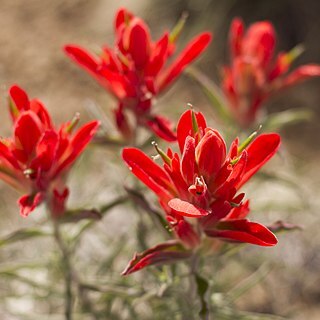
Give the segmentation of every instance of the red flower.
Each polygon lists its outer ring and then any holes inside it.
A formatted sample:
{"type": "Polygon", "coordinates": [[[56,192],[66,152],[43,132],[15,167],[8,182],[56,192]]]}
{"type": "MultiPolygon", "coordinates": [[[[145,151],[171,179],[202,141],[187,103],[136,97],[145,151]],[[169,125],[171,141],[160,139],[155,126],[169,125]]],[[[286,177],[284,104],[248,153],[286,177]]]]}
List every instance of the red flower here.
{"type": "Polygon", "coordinates": [[[0,145],[0,178],[14,187],[29,193],[19,198],[20,212],[22,216],[28,216],[30,212],[41,203],[45,201],[52,209],[56,215],[63,213],[64,209],[64,203],[68,196],[68,189],[65,187],[63,178],[74,162],[94,136],[99,124],[96,120],[86,124],[73,134],[72,132],[79,119],[77,116],[73,121],[63,124],[58,130],[53,124],[51,118],[43,104],[39,100],[35,99],[30,100],[25,92],[17,86],[11,86],[9,93],[9,101],[10,111],[13,123],[13,137],[1,140],[0,145]]]}
{"type": "Polygon", "coordinates": [[[123,135],[129,138],[132,134],[132,129],[127,119],[126,111],[131,110],[135,117],[136,124],[147,127],[160,137],[168,141],[174,141],[176,137],[171,128],[171,124],[167,119],[153,114],[151,109],[153,104],[154,98],[166,89],[175,81],[185,68],[203,52],[208,45],[211,39],[210,33],[203,33],[193,39],[174,61],[170,65],[166,66],[167,61],[175,51],[175,41],[180,31],[170,34],[166,31],[156,43],[152,41],[149,29],[145,22],[125,9],[121,9],[116,13],[115,24],[115,31],[116,37],[114,50],[104,45],[101,53],[97,55],[90,54],[87,50],[75,45],[68,45],[64,48],[67,55],[91,75],[119,101],[115,116],[117,127],[123,135]]]}
{"type": "Polygon", "coordinates": [[[294,85],[312,77],[320,76],[320,66],[314,64],[304,65],[291,72],[289,72],[292,63],[297,56],[297,49],[290,52],[281,52],[275,57],[276,34],[273,25],[267,21],[263,21],[252,24],[245,33],[243,21],[237,18],[232,21],[229,37],[230,41],[231,62],[230,66],[226,66],[224,70],[223,90],[229,102],[231,110],[236,120],[241,126],[246,127],[252,125],[255,121],[262,104],[271,96],[283,89],[294,85]]]}
{"type": "MultiPolygon", "coordinates": [[[[133,173],[158,196],[159,201],[165,212],[168,222],[185,249],[191,250],[200,244],[202,235],[230,241],[243,242],[263,246],[273,246],[278,242],[273,233],[263,225],[249,221],[246,217],[249,212],[249,201],[243,201],[245,193],[239,193],[239,189],[276,153],[280,144],[280,138],[278,134],[262,134],[247,145],[239,145],[239,139],[234,140],[228,152],[224,140],[218,131],[207,127],[203,114],[187,111],[181,117],[177,127],[177,138],[181,154],[175,153],[170,149],[165,153],[157,147],[159,153],[164,163],[162,168],[141,151],[135,148],[127,148],[123,150],[123,158],[133,173]]],[[[157,261],[157,254],[167,257],[167,247],[163,253],[162,246],[160,251],[152,250],[152,259],[144,253],[140,256],[144,259],[144,266],[157,261]]],[[[136,256],[133,270],[130,266],[125,272],[127,274],[140,269],[136,256]]],[[[186,254],[181,255],[184,259],[186,254]]]]}

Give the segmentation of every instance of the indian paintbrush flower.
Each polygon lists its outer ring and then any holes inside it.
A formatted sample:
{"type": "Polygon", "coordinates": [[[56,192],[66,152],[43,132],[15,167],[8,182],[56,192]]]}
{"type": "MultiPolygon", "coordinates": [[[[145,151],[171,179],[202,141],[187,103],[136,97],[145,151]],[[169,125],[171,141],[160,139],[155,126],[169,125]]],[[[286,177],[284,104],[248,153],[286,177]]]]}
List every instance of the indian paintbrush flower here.
{"type": "Polygon", "coordinates": [[[11,117],[13,124],[13,136],[9,138],[2,138],[0,142],[0,178],[12,186],[26,193],[18,200],[21,215],[26,217],[40,204],[44,202],[48,205],[53,213],[57,216],[63,213],[65,204],[69,191],[64,182],[67,172],[92,139],[100,124],[96,121],[92,121],[84,125],[75,132],[73,132],[79,120],[78,114],[72,121],[62,124],[58,129],[54,124],[45,106],[37,99],[30,99],[22,89],[15,85],[9,89],[9,105],[11,117]]]}
{"type": "Polygon", "coordinates": [[[159,202],[165,213],[167,222],[174,233],[177,239],[164,243],[135,256],[123,274],[132,273],[148,265],[168,262],[189,257],[192,251],[200,245],[203,237],[218,238],[227,241],[248,243],[263,246],[274,246],[277,242],[275,235],[266,227],[258,223],[252,222],[247,219],[249,211],[249,201],[244,199],[245,193],[238,191],[278,150],[280,143],[280,136],[274,133],[262,134],[255,138],[254,134],[241,145],[238,138],[233,141],[228,152],[224,139],[217,130],[207,127],[203,114],[189,110],[182,115],[177,126],[177,138],[180,152],[174,152],[169,148],[166,153],[156,146],[158,152],[163,161],[162,167],[137,148],[125,148],[122,155],[124,160],[134,175],[138,178],[157,195],[159,202]]]}
{"type": "Polygon", "coordinates": [[[301,52],[301,47],[296,47],[289,52],[281,52],[275,56],[276,34],[273,25],[268,21],[262,21],[254,23],[246,30],[243,22],[240,18],[235,18],[231,25],[229,36],[231,61],[230,65],[224,67],[224,76],[222,86],[224,93],[228,100],[231,112],[236,120],[241,126],[246,128],[254,125],[257,119],[263,103],[269,98],[283,89],[290,87],[315,76],[320,76],[320,66],[315,64],[309,64],[301,66],[290,72],[290,68],[293,62],[301,52]]]}
{"type": "Polygon", "coordinates": [[[118,108],[114,111],[116,124],[120,132],[127,138],[131,137],[137,124],[148,128],[158,136],[168,141],[174,141],[176,137],[169,120],[152,112],[154,98],[164,91],[177,79],[184,69],[206,49],[211,39],[210,33],[205,32],[194,38],[171,64],[167,63],[175,51],[176,41],[184,23],[182,19],[170,34],[166,31],[156,42],[152,41],[149,29],[143,20],[135,16],[126,9],[120,9],[116,15],[114,24],[115,30],[115,48],[104,46],[99,54],[92,54],[77,45],[68,45],[64,48],[67,55],[92,76],[110,93],[118,100],[118,108]],[[128,109],[134,116],[135,125],[130,124],[128,120],[128,109]]]}

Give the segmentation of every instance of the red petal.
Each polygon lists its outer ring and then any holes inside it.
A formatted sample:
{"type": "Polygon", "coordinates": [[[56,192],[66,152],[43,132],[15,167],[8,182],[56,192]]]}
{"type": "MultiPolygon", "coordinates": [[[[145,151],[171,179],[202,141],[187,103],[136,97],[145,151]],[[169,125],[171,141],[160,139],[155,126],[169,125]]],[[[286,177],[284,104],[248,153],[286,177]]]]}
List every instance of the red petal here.
{"type": "Polygon", "coordinates": [[[28,157],[33,153],[34,149],[40,138],[43,129],[40,120],[34,112],[30,111],[26,111],[21,113],[17,120],[15,124],[14,132],[17,149],[21,148],[27,157],[28,157]]]}
{"type": "Polygon", "coordinates": [[[217,237],[222,238],[228,240],[241,242],[253,244],[261,246],[272,246],[276,245],[278,241],[276,237],[269,229],[262,225],[257,223],[251,222],[245,219],[241,220],[235,220],[221,221],[216,225],[216,229],[212,230],[206,230],[206,234],[210,237],[217,237]]]}
{"type": "Polygon", "coordinates": [[[198,218],[202,217],[207,216],[210,214],[208,211],[198,207],[186,201],[181,200],[177,198],[173,199],[168,202],[169,207],[173,210],[173,212],[182,216],[189,217],[193,217],[198,218]]]}
{"type": "Polygon", "coordinates": [[[142,20],[137,18],[132,21],[129,28],[126,29],[124,36],[128,31],[128,50],[134,62],[137,69],[143,69],[149,61],[150,51],[150,36],[148,28],[142,20]]]}
{"type": "Polygon", "coordinates": [[[111,93],[115,95],[115,97],[121,100],[125,98],[134,97],[135,97],[136,93],[134,88],[123,75],[112,71],[107,69],[102,69],[100,70],[99,71],[99,76],[95,78],[101,83],[102,87],[103,86],[111,93]]]}
{"type": "Polygon", "coordinates": [[[195,231],[191,224],[187,222],[184,220],[180,220],[174,228],[175,232],[179,238],[186,246],[190,248],[194,248],[198,246],[200,243],[200,237],[195,231]]]}
{"type": "Polygon", "coordinates": [[[67,45],[64,49],[67,55],[74,61],[84,69],[92,76],[103,86],[111,93],[115,95],[116,98],[121,99],[132,93],[129,88],[128,84],[122,75],[119,74],[107,69],[101,69],[100,62],[97,61],[95,57],[88,53],[86,50],[74,45],[67,45]]]}
{"type": "Polygon", "coordinates": [[[25,91],[18,86],[16,85],[15,85],[10,88],[9,93],[9,98],[11,99],[11,103],[14,105],[10,107],[10,112],[13,119],[16,119],[18,115],[17,111],[19,112],[23,111],[27,111],[29,108],[29,99],[25,91]]]}
{"type": "Polygon", "coordinates": [[[239,140],[238,136],[232,143],[229,150],[228,157],[231,161],[232,160],[237,157],[238,153],[239,140]]]}
{"type": "Polygon", "coordinates": [[[33,195],[25,195],[21,197],[18,201],[18,203],[20,207],[20,212],[21,216],[26,217],[43,201],[44,197],[42,193],[38,192],[37,194],[33,195]]]}
{"type": "Polygon", "coordinates": [[[121,133],[126,139],[127,141],[131,141],[129,140],[132,139],[133,133],[132,129],[130,126],[128,119],[126,115],[123,111],[123,107],[121,103],[120,103],[118,108],[114,110],[114,114],[116,123],[118,129],[121,133]]]}
{"type": "Polygon", "coordinates": [[[58,143],[58,135],[55,131],[51,130],[52,131],[47,131],[44,133],[36,147],[36,153],[37,155],[35,159],[31,162],[30,167],[31,168],[36,170],[41,167],[41,171],[48,171],[52,166],[55,160],[55,156],[57,151],[58,143]]]}
{"type": "Polygon", "coordinates": [[[317,77],[320,76],[320,65],[310,64],[308,65],[304,65],[299,67],[288,75],[285,78],[279,89],[281,89],[289,87],[301,82],[305,81],[313,77],[317,77]]]}
{"type": "Polygon", "coordinates": [[[239,18],[234,18],[231,25],[229,35],[229,39],[231,50],[232,56],[233,58],[240,55],[242,51],[242,43],[244,30],[244,26],[243,21],[239,18]]]}
{"type": "Polygon", "coordinates": [[[243,56],[246,57],[251,58],[252,62],[256,62],[263,67],[267,67],[271,61],[273,57],[275,47],[276,39],[275,32],[273,26],[270,22],[266,21],[262,21],[253,24],[250,26],[246,34],[243,44],[243,56]]]}
{"type": "Polygon", "coordinates": [[[226,147],[225,143],[223,139],[218,132],[212,130],[208,130],[202,138],[196,148],[196,158],[198,165],[200,175],[204,176],[206,182],[209,184],[211,179],[214,179],[226,159],[226,147]]]}
{"type": "Polygon", "coordinates": [[[194,112],[197,122],[200,131],[204,132],[205,128],[207,127],[205,118],[201,112],[197,112],[191,111],[193,110],[186,110],[182,115],[179,120],[177,127],[177,137],[179,145],[180,151],[182,153],[184,149],[185,141],[188,135],[193,136],[194,136],[192,124],[192,112],[194,112]]]}
{"type": "Polygon", "coordinates": [[[129,263],[125,270],[122,273],[122,275],[127,275],[140,270],[148,266],[153,265],[166,264],[189,258],[193,254],[185,249],[184,249],[179,241],[172,240],[158,245],[143,252],[139,254],[136,253],[133,258],[129,263]]]}
{"type": "Polygon", "coordinates": [[[146,123],[149,128],[158,136],[163,139],[169,142],[172,142],[177,140],[176,135],[173,131],[172,129],[172,125],[171,121],[161,116],[157,115],[152,117],[152,120],[148,120],[146,123]]]}
{"type": "Polygon", "coordinates": [[[274,132],[270,134],[262,134],[255,139],[246,149],[248,154],[247,164],[246,167],[245,172],[242,178],[237,184],[237,190],[254,175],[268,160],[270,160],[277,151],[280,145],[280,136],[274,132]]]}
{"type": "Polygon", "coordinates": [[[36,113],[44,127],[47,129],[51,129],[53,125],[52,126],[52,121],[50,116],[47,110],[43,104],[38,100],[36,99],[34,99],[30,101],[30,110],[34,111],[36,113]]]}
{"type": "Polygon", "coordinates": [[[150,61],[145,71],[146,77],[153,77],[157,75],[158,73],[162,68],[168,56],[169,37],[168,33],[165,33],[161,39],[155,44],[155,48],[152,50],[152,54],[150,58],[150,61]]]}
{"type": "Polygon", "coordinates": [[[201,218],[200,222],[203,229],[204,230],[208,229],[212,229],[218,221],[226,217],[230,211],[231,210],[231,206],[229,202],[221,199],[214,201],[210,208],[211,210],[211,214],[205,217],[201,218]]]}
{"type": "Polygon", "coordinates": [[[292,60],[288,58],[288,53],[284,53],[282,52],[280,53],[279,53],[274,64],[274,65],[268,75],[268,79],[266,79],[270,82],[274,80],[287,72],[292,62],[292,60]]]}
{"type": "Polygon", "coordinates": [[[187,184],[189,185],[193,184],[195,175],[195,164],[196,166],[195,159],[195,140],[192,136],[187,136],[185,143],[181,161],[181,172],[187,184]]]}
{"type": "Polygon", "coordinates": [[[164,168],[171,178],[171,180],[173,183],[175,187],[176,193],[180,195],[182,197],[187,197],[189,196],[188,187],[182,175],[181,170],[181,166],[179,156],[176,152],[171,159],[171,166],[170,166],[166,163],[164,164],[164,168]]]}
{"type": "Polygon", "coordinates": [[[58,218],[65,213],[66,206],[66,202],[68,198],[69,194],[69,189],[66,187],[65,187],[60,191],[56,189],[53,189],[52,195],[50,200],[51,212],[52,213],[54,218],[58,218]]]}
{"type": "Polygon", "coordinates": [[[162,75],[158,84],[159,88],[159,92],[163,90],[176,79],[187,66],[194,60],[206,49],[210,42],[212,37],[209,31],[201,34],[192,40],[171,65],[162,75]]]}
{"type": "Polygon", "coordinates": [[[90,54],[84,49],[78,46],[74,45],[66,45],[64,48],[65,53],[74,61],[82,67],[91,73],[91,74],[96,75],[98,66],[99,64],[97,60],[90,54]]]}
{"type": "Polygon", "coordinates": [[[19,164],[16,158],[11,152],[10,148],[7,145],[0,141],[0,154],[1,164],[8,162],[14,168],[19,170],[21,169],[19,164]]]}
{"type": "Polygon", "coordinates": [[[238,161],[232,168],[231,174],[230,174],[222,185],[216,190],[215,195],[216,196],[221,197],[230,201],[231,201],[235,194],[237,190],[237,186],[239,183],[239,181],[243,181],[242,180],[247,168],[248,156],[246,151],[245,149],[241,155],[241,157],[238,161]]]}
{"type": "Polygon", "coordinates": [[[120,8],[117,12],[115,18],[114,27],[115,25],[115,30],[118,30],[120,26],[124,23],[129,23],[132,18],[133,18],[133,14],[126,9],[124,8],[120,8]]]}
{"type": "Polygon", "coordinates": [[[228,214],[226,218],[227,220],[236,219],[244,219],[249,214],[250,210],[249,204],[249,200],[246,200],[244,203],[237,207],[233,208],[229,214],[228,214]]]}
{"type": "Polygon", "coordinates": [[[172,197],[171,192],[175,193],[174,192],[170,179],[167,174],[164,170],[141,151],[135,148],[125,148],[122,153],[122,157],[134,175],[139,179],[149,188],[154,192],[161,198],[171,199],[172,197]]]}
{"type": "Polygon", "coordinates": [[[101,122],[97,121],[92,121],[84,125],[75,133],[70,142],[70,154],[57,168],[55,173],[53,174],[57,175],[61,173],[63,170],[69,169],[67,168],[72,165],[72,164],[83,151],[92,139],[96,133],[101,122]]]}

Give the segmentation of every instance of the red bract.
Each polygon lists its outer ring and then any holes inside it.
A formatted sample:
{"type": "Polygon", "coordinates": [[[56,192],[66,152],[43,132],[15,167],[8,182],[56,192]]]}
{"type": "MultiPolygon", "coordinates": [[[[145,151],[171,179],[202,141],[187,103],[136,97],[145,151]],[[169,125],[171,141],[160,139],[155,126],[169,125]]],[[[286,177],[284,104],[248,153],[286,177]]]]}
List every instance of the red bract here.
{"type": "Polygon", "coordinates": [[[73,121],[64,124],[57,128],[53,125],[51,118],[43,104],[39,100],[35,99],[30,100],[25,92],[17,86],[11,86],[9,93],[9,103],[10,111],[13,123],[13,136],[10,138],[2,139],[0,143],[0,178],[14,187],[19,189],[28,193],[19,199],[20,211],[21,215],[26,217],[36,207],[41,203],[45,201],[56,216],[64,212],[64,204],[69,192],[64,183],[64,177],[71,166],[92,139],[97,130],[99,123],[96,121],[89,122],[73,133],[74,128],[79,120],[77,116],[73,121]]]}
{"type": "MultiPolygon", "coordinates": [[[[167,221],[184,248],[181,252],[181,258],[188,257],[184,250],[191,250],[199,246],[203,235],[224,240],[249,243],[262,246],[273,246],[277,243],[277,239],[271,231],[263,225],[249,221],[246,217],[249,212],[249,201],[243,201],[245,193],[239,193],[239,189],[276,153],[280,144],[280,136],[274,133],[260,135],[248,145],[239,145],[239,139],[234,140],[228,152],[224,140],[218,131],[207,127],[203,114],[187,111],[181,117],[177,127],[177,137],[180,153],[175,153],[169,148],[166,154],[156,146],[156,147],[164,163],[161,167],[141,151],[135,148],[127,148],[123,150],[123,158],[132,172],[136,176],[157,195],[158,199],[166,214],[167,221]]],[[[146,253],[136,256],[124,273],[131,273],[164,257],[168,258],[167,246],[158,250],[153,249],[151,257],[146,253]],[[140,266],[138,257],[143,257],[142,266],[140,266]],[[134,268],[129,267],[134,263],[134,268]]]]}
{"type": "Polygon", "coordinates": [[[263,21],[252,24],[246,32],[242,20],[235,18],[232,23],[229,33],[231,61],[230,66],[226,66],[224,70],[223,89],[225,94],[229,101],[230,107],[235,119],[241,126],[246,127],[254,124],[262,104],[271,96],[283,89],[294,85],[312,77],[320,76],[320,66],[313,64],[304,65],[299,67],[293,71],[289,72],[292,63],[297,56],[297,49],[294,49],[290,52],[281,52],[275,56],[276,34],[273,25],[267,21],[263,21]]]}
{"type": "Polygon", "coordinates": [[[134,130],[128,121],[126,111],[131,110],[135,117],[136,125],[141,125],[150,129],[158,136],[168,141],[174,141],[176,137],[171,125],[170,121],[161,116],[154,115],[151,109],[154,99],[174,82],[186,67],[202,53],[208,45],[211,39],[210,33],[203,33],[193,39],[173,62],[167,67],[167,61],[175,51],[175,41],[180,30],[172,34],[165,32],[158,41],[152,41],[149,29],[145,22],[125,9],[120,9],[117,13],[115,19],[115,45],[113,50],[105,45],[99,55],[92,54],[78,46],[72,45],[65,46],[65,51],[68,56],[91,75],[119,101],[118,107],[115,111],[115,119],[118,128],[126,138],[130,138],[134,130]]]}

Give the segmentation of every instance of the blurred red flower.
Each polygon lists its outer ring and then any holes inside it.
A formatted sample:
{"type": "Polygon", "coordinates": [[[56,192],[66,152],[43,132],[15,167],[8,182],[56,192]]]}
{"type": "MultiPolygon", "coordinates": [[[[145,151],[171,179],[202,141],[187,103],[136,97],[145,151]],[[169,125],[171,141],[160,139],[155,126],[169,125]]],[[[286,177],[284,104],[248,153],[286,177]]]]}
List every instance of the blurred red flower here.
{"type": "Polygon", "coordinates": [[[9,91],[9,102],[10,112],[13,123],[13,136],[10,138],[2,138],[0,142],[0,178],[14,187],[28,193],[19,199],[20,211],[21,215],[25,217],[29,215],[40,203],[46,202],[56,216],[64,212],[64,204],[68,196],[69,191],[64,182],[64,178],[69,169],[91,140],[97,130],[99,123],[96,121],[89,122],[73,133],[74,128],[78,122],[79,118],[77,117],[72,121],[61,125],[58,129],[53,125],[51,118],[45,107],[39,100],[35,99],[30,100],[25,92],[15,84],[9,91]]]}
{"type": "Polygon", "coordinates": [[[152,107],[154,99],[174,82],[186,67],[206,49],[211,39],[210,33],[206,32],[199,35],[191,41],[175,60],[167,67],[167,61],[175,51],[175,42],[182,28],[181,24],[170,34],[166,31],[157,42],[152,41],[149,29],[144,21],[125,9],[120,9],[117,13],[115,19],[115,45],[113,50],[105,45],[99,55],[94,55],[76,45],[68,45],[64,48],[67,55],[92,76],[119,101],[118,107],[115,111],[115,118],[118,129],[125,137],[130,138],[134,130],[128,120],[126,111],[131,110],[135,119],[135,125],[141,125],[150,129],[158,136],[168,141],[174,141],[176,137],[169,120],[161,116],[152,113],[152,107]]]}
{"type": "Polygon", "coordinates": [[[262,134],[251,142],[251,138],[239,146],[239,139],[234,140],[228,152],[224,140],[218,131],[207,127],[203,114],[192,111],[186,111],[180,118],[177,128],[177,138],[180,150],[180,155],[169,149],[166,153],[156,147],[164,163],[162,168],[141,151],[135,148],[127,148],[123,150],[123,158],[134,175],[138,178],[157,195],[158,199],[166,214],[166,218],[179,241],[180,247],[175,243],[170,242],[167,246],[163,244],[137,256],[133,259],[124,273],[128,274],[138,270],[144,266],[169,260],[174,252],[180,252],[183,258],[188,256],[186,250],[195,248],[200,244],[202,235],[231,241],[242,242],[263,246],[274,246],[277,242],[275,235],[263,225],[249,221],[246,217],[249,212],[249,201],[243,201],[245,194],[237,192],[278,150],[280,143],[280,138],[278,134],[262,134]]]}
{"type": "Polygon", "coordinates": [[[226,96],[229,102],[231,110],[236,121],[243,127],[250,127],[256,120],[262,104],[271,96],[283,89],[294,85],[312,77],[320,76],[320,66],[315,64],[302,65],[290,73],[289,70],[292,63],[300,53],[300,49],[296,48],[289,52],[281,52],[275,56],[276,34],[273,25],[268,21],[257,22],[252,24],[246,32],[242,19],[236,18],[232,22],[229,35],[231,60],[230,66],[225,66],[224,70],[223,89],[226,96]]]}

